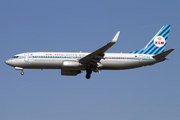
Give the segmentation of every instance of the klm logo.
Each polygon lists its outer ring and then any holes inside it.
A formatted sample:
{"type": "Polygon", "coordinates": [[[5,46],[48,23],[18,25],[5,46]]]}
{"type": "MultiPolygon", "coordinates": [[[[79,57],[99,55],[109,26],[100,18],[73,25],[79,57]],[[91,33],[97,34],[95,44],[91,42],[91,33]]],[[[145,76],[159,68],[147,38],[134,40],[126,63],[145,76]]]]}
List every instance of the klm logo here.
{"type": "Polygon", "coordinates": [[[164,37],[160,36],[158,36],[154,39],[154,43],[157,47],[161,47],[165,45],[165,41],[164,37]]]}

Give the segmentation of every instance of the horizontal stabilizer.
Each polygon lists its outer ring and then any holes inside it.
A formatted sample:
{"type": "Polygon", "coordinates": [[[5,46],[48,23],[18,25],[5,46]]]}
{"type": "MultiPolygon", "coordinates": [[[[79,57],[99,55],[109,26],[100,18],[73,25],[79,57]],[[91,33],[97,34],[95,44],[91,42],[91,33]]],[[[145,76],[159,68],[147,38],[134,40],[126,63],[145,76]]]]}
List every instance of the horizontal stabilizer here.
{"type": "Polygon", "coordinates": [[[168,50],[159,54],[153,56],[153,58],[164,58],[174,50],[175,49],[172,49],[168,50]]]}

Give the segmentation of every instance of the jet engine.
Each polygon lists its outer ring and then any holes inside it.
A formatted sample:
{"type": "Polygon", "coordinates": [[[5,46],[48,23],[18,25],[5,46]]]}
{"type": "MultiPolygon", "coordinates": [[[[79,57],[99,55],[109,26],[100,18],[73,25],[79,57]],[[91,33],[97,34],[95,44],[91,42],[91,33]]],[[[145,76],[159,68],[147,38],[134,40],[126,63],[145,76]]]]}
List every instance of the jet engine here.
{"type": "Polygon", "coordinates": [[[71,70],[61,69],[61,75],[70,76],[76,76],[76,75],[81,73],[81,71],[79,70],[71,70]]]}
{"type": "Polygon", "coordinates": [[[62,66],[62,68],[68,69],[69,68],[76,68],[84,66],[83,65],[77,61],[69,60],[67,61],[63,61],[62,66]]]}

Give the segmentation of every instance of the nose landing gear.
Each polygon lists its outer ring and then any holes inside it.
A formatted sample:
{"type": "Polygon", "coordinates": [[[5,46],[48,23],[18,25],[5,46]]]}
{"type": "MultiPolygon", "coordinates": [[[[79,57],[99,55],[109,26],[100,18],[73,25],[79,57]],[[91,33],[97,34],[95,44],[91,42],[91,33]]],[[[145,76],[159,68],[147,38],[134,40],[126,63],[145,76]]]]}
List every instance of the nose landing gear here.
{"type": "Polygon", "coordinates": [[[19,74],[24,75],[23,68],[19,67],[15,67],[16,70],[20,70],[23,71],[19,74]]]}
{"type": "Polygon", "coordinates": [[[22,70],[21,75],[24,75],[24,72],[22,70]]]}

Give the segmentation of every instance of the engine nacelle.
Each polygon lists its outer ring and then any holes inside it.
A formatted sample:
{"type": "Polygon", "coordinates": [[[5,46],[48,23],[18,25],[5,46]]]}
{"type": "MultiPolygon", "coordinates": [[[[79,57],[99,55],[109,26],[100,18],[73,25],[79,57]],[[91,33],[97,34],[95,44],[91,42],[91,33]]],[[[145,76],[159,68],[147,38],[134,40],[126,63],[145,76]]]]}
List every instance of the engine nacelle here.
{"type": "Polygon", "coordinates": [[[81,73],[81,71],[79,70],[71,70],[61,69],[61,75],[72,76],[76,76],[76,75],[81,73]]]}
{"type": "Polygon", "coordinates": [[[72,61],[68,60],[70,61],[63,61],[62,66],[64,68],[77,68],[83,66],[82,64],[77,61],[70,60],[72,61]]]}

